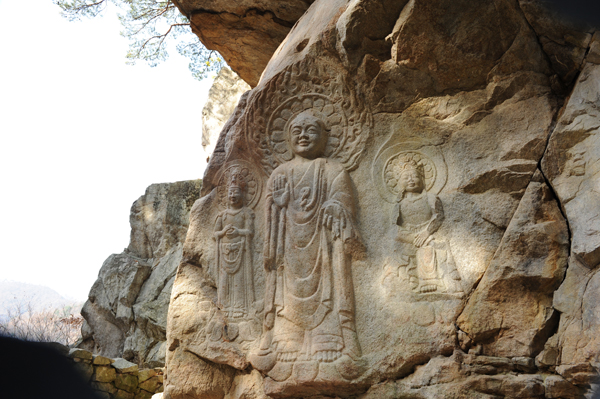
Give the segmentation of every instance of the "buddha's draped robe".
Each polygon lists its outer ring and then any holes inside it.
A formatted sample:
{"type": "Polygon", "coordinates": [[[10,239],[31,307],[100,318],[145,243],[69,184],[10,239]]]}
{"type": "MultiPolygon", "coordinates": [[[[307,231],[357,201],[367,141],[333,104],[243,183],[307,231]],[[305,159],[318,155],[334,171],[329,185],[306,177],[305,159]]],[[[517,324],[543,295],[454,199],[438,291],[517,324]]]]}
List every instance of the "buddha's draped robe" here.
{"type": "Polygon", "coordinates": [[[348,354],[353,357],[361,356],[354,324],[354,297],[351,273],[351,253],[360,243],[354,221],[355,215],[354,197],[350,177],[346,170],[337,162],[323,158],[313,160],[291,161],[279,166],[272,174],[268,183],[266,232],[264,253],[267,282],[264,313],[275,312],[275,320],[272,333],[272,342],[266,343],[278,353],[296,353],[310,360],[316,351],[335,351],[348,354]],[[289,185],[290,197],[286,206],[278,207],[273,200],[273,179],[284,174],[289,185]],[[326,207],[336,207],[337,220],[346,220],[331,230],[323,224],[326,207]]]}

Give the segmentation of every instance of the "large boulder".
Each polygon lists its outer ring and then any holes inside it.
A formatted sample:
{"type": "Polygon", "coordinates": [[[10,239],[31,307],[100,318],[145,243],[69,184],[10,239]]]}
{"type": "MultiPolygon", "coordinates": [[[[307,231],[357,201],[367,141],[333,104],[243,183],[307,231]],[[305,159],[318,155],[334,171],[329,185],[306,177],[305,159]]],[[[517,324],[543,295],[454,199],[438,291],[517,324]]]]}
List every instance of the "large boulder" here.
{"type": "Polygon", "coordinates": [[[190,222],[172,292],[168,317],[165,398],[393,398],[472,397],[549,398],[590,396],[595,387],[600,355],[598,298],[600,253],[597,167],[600,157],[598,130],[600,44],[595,30],[557,21],[542,1],[482,0],[316,0],[296,22],[267,64],[257,85],[243,96],[222,131],[204,177],[202,193],[190,212],[190,222]]]}

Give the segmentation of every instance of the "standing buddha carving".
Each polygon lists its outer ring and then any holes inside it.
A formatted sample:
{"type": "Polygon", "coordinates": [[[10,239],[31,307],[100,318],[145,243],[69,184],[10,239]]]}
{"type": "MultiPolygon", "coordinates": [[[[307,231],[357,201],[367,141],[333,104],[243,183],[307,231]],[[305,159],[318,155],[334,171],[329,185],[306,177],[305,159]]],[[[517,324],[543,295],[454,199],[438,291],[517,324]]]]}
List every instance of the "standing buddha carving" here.
{"type": "MultiPolygon", "coordinates": [[[[328,131],[323,118],[313,110],[306,110],[291,118],[286,128],[287,141],[294,154],[293,159],[278,166],[269,177],[266,199],[266,226],[264,250],[264,264],[266,271],[265,315],[260,350],[250,358],[254,366],[278,381],[287,380],[295,367],[303,367],[303,375],[316,376],[322,363],[350,364],[362,355],[355,328],[354,315],[354,292],[350,266],[353,252],[362,247],[355,224],[355,203],[350,176],[341,164],[324,156],[328,138],[328,131]]],[[[337,368],[348,370],[348,366],[337,368]]]]}

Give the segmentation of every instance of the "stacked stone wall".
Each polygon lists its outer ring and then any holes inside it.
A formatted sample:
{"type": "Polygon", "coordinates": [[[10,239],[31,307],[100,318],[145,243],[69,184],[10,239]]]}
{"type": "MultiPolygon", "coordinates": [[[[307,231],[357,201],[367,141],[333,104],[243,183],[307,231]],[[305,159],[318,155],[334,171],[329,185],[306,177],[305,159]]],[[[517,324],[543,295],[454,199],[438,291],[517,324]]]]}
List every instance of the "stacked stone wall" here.
{"type": "Polygon", "coordinates": [[[163,368],[153,368],[141,369],[135,364],[120,358],[115,359],[93,354],[86,350],[74,348],[70,350],[68,355],[74,362],[84,379],[89,383],[100,398],[107,399],[150,399],[155,394],[163,391],[163,368]]]}

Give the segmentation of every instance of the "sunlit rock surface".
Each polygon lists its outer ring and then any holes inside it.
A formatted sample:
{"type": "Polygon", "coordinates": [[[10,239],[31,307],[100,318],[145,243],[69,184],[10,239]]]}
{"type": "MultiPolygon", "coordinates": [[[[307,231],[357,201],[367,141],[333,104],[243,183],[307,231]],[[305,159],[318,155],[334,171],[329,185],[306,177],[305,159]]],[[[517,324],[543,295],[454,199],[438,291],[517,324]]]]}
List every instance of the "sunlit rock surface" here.
{"type": "Polygon", "coordinates": [[[203,181],[201,195],[189,212],[189,228],[163,233],[183,243],[164,245],[160,229],[133,236],[131,251],[109,259],[119,278],[103,269],[87,306],[89,326],[107,325],[93,342],[111,342],[123,349],[141,347],[166,350],[165,398],[435,398],[572,398],[591,397],[598,387],[600,312],[600,252],[598,167],[599,163],[600,35],[595,27],[574,23],[551,11],[545,1],[402,0],[318,0],[314,2],[178,1],[205,46],[221,51],[231,66],[253,89],[243,95],[221,132],[203,181]],[[162,248],[162,265],[180,264],[172,282],[166,337],[149,315],[145,328],[125,331],[133,316],[151,311],[153,302],[137,300],[161,285],[149,282],[160,264],[154,257],[154,248],[162,248]]]}

